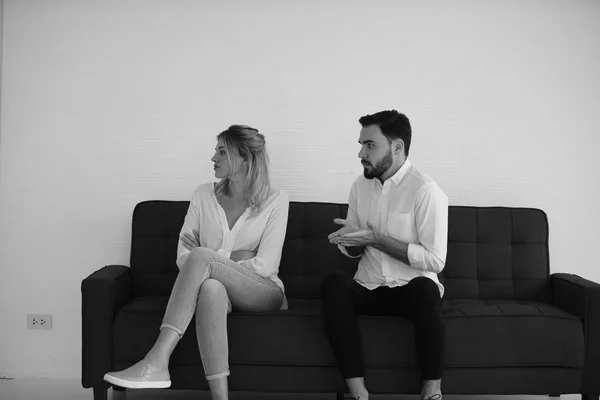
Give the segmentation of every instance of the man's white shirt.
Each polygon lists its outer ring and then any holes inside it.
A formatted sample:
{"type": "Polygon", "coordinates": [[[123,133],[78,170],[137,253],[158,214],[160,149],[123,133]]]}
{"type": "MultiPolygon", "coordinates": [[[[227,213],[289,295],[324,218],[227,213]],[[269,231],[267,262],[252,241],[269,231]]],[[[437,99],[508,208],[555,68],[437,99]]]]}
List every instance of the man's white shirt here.
{"type": "MultiPolygon", "coordinates": [[[[430,278],[438,285],[441,297],[444,293],[444,288],[437,278],[437,274],[444,268],[447,250],[448,212],[448,197],[431,178],[419,172],[407,158],[402,167],[391,177],[382,184],[378,178],[368,179],[363,176],[358,177],[352,186],[349,198],[349,206],[347,220],[361,229],[368,229],[367,222],[371,224],[375,231],[402,242],[408,243],[408,254],[409,265],[371,246],[366,246],[363,253],[354,279],[363,286],[371,290],[381,286],[395,287],[405,285],[412,279],[422,276],[430,278]]],[[[344,254],[349,255],[343,246],[339,246],[344,254]]]]}

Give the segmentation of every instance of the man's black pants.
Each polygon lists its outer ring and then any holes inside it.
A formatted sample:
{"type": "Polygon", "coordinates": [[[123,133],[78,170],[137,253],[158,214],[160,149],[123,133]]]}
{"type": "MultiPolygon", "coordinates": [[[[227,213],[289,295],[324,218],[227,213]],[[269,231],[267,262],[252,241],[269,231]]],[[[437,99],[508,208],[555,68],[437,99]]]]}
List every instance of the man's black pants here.
{"type": "Polygon", "coordinates": [[[414,278],[405,286],[390,288],[385,286],[370,290],[357,283],[352,277],[341,270],[324,278],[321,288],[321,296],[328,339],[332,347],[343,377],[346,379],[356,377],[364,377],[364,365],[361,341],[355,315],[385,315],[405,317],[412,321],[415,327],[416,347],[421,368],[421,376],[423,380],[434,380],[441,379],[445,337],[444,321],[441,311],[441,301],[439,289],[435,282],[425,277],[414,278]]]}

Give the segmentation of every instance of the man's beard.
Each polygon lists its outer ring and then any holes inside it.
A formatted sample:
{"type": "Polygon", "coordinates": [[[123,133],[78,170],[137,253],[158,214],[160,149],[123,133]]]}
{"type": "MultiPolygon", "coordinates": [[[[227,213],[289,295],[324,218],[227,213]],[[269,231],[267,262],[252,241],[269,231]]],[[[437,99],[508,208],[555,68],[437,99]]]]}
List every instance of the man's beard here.
{"type": "Polygon", "coordinates": [[[384,157],[369,171],[365,167],[363,173],[365,178],[369,179],[378,178],[384,173],[391,167],[393,162],[392,151],[391,151],[384,157]]]}

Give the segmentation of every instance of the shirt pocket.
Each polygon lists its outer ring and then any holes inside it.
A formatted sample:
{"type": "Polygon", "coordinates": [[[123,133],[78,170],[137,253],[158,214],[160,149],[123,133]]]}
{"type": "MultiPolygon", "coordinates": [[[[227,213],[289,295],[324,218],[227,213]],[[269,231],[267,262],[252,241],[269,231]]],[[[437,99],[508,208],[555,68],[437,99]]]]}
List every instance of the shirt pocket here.
{"type": "Polygon", "coordinates": [[[417,238],[414,222],[414,217],[412,213],[393,213],[388,213],[386,228],[387,228],[387,235],[402,242],[409,243],[415,243],[417,238]]]}

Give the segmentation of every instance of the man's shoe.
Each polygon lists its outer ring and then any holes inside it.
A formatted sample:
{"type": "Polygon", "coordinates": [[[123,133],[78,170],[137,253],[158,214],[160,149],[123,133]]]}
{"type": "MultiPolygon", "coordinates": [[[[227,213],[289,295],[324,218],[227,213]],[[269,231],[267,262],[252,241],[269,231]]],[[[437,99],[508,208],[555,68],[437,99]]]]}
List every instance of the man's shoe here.
{"type": "Polygon", "coordinates": [[[124,370],[116,372],[109,372],[104,375],[104,380],[112,384],[126,388],[137,389],[162,388],[167,388],[171,386],[170,376],[167,368],[161,370],[149,364],[142,360],[136,364],[124,370]]]}
{"type": "Polygon", "coordinates": [[[442,400],[442,395],[440,394],[434,394],[425,398],[424,400],[442,400]]]}

